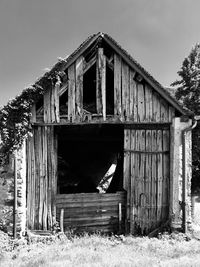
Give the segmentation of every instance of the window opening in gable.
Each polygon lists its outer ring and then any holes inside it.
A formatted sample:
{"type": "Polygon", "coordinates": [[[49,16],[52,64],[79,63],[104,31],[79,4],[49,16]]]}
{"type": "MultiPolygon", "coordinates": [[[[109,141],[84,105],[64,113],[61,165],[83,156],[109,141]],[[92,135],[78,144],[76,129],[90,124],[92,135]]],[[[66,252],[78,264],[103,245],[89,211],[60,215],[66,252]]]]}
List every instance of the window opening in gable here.
{"type": "Polygon", "coordinates": [[[69,114],[68,113],[68,90],[67,90],[62,94],[64,95],[60,96],[60,101],[59,99],[60,103],[59,106],[60,110],[60,114],[61,116],[69,114]]]}
{"type": "Polygon", "coordinates": [[[83,108],[85,112],[96,114],[96,62],[83,76],[83,108]]]}
{"type": "Polygon", "coordinates": [[[106,67],[106,114],[109,115],[114,115],[114,74],[113,70],[111,70],[107,65],[106,67]]]}

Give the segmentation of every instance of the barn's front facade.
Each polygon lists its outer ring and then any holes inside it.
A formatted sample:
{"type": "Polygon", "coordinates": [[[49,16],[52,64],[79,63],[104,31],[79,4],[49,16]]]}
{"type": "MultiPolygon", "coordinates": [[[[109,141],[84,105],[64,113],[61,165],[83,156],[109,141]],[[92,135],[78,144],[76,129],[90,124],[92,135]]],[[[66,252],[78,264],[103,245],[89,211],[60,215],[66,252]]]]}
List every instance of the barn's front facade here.
{"type": "MultiPolygon", "coordinates": [[[[107,34],[98,33],[88,38],[70,57],[54,66],[51,72],[56,73],[56,79],[52,80],[45,77],[48,86],[44,93],[43,98],[33,105],[31,121],[32,129],[32,136],[27,139],[25,144],[21,170],[22,185],[21,189],[24,200],[21,209],[21,230],[51,230],[57,221],[63,221],[64,231],[71,229],[78,231],[96,231],[138,234],[147,234],[168,221],[174,229],[181,226],[185,211],[181,208],[186,206],[186,214],[189,215],[189,196],[190,190],[182,191],[182,187],[189,189],[191,171],[190,132],[183,136],[183,130],[191,126],[192,122],[179,104],[169,95],[167,91],[134,60],[107,34]],[[182,147],[183,141],[185,150],[182,157],[182,147]],[[184,195],[185,202],[180,205],[184,195]],[[182,161],[185,165],[182,172],[182,161]],[[182,177],[187,180],[182,182],[182,177]]],[[[188,224],[190,218],[185,216],[188,224]]]]}

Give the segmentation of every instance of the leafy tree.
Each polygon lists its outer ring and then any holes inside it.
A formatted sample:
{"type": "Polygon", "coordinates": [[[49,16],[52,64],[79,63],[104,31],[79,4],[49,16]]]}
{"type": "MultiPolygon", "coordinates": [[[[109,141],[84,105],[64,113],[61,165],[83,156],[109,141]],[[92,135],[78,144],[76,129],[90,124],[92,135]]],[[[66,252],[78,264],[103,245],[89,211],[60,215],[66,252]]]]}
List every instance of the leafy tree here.
{"type": "MultiPolygon", "coordinates": [[[[188,57],[185,58],[182,64],[181,70],[177,72],[181,79],[176,81],[171,84],[171,85],[176,87],[175,95],[176,99],[180,101],[183,105],[185,107],[194,112],[195,115],[200,115],[200,43],[197,43],[192,49],[188,57]]],[[[193,164],[192,187],[192,192],[198,188],[200,189],[200,124],[192,131],[192,158],[193,164]]]]}

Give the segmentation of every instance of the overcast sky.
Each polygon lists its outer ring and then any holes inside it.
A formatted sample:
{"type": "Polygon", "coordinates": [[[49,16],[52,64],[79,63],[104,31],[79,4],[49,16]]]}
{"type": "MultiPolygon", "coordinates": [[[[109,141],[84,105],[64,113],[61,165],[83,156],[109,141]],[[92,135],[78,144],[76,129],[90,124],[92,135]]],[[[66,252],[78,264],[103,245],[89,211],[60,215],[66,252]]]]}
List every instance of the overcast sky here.
{"type": "Polygon", "coordinates": [[[91,34],[101,31],[109,34],[164,86],[169,86],[173,81],[177,79],[177,71],[179,70],[183,60],[189,53],[192,47],[195,43],[200,42],[200,0],[31,0],[0,0],[0,106],[5,104],[9,99],[13,98],[25,88],[33,83],[45,72],[45,68],[50,67],[57,62],[57,57],[64,57],[72,52],[91,34]]]}

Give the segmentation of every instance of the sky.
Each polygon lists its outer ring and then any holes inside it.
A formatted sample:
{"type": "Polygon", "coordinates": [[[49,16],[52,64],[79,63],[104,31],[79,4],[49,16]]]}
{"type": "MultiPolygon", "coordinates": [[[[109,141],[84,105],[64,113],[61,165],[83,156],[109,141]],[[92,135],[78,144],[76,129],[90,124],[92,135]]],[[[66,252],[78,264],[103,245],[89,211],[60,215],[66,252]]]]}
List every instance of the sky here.
{"type": "Polygon", "coordinates": [[[65,57],[70,54],[90,35],[94,33],[101,32],[107,33],[113,38],[157,80],[164,86],[168,86],[178,78],[177,71],[179,70],[184,59],[189,53],[193,45],[200,41],[200,15],[199,17],[200,4],[200,0],[31,0],[0,0],[0,106],[5,105],[9,99],[13,98],[28,86],[35,83],[35,81],[45,73],[46,69],[51,67],[57,62],[59,57],[65,57]]]}

